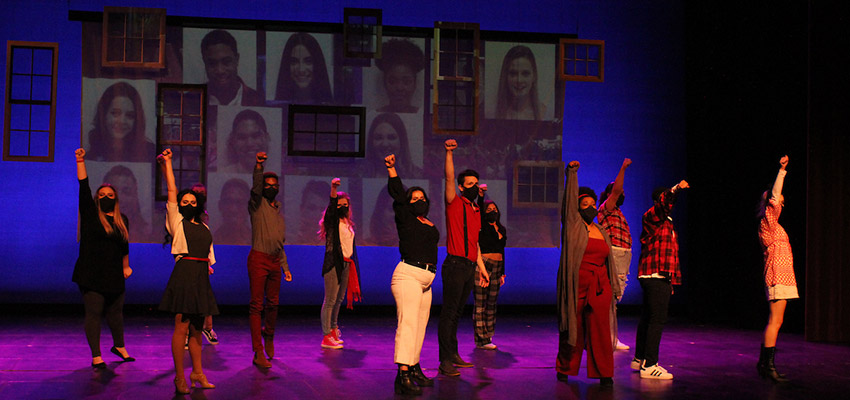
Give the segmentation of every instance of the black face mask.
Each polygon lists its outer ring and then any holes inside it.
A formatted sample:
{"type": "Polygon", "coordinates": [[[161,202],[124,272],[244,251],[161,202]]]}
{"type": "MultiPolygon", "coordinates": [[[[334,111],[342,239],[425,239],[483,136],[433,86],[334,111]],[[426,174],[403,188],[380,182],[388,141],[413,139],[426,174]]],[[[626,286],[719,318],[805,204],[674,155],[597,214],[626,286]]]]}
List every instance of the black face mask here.
{"type": "Polygon", "coordinates": [[[584,209],[580,209],[579,211],[582,218],[587,224],[592,224],[593,220],[597,215],[597,210],[593,207],[591,206],[584,209]]]}
{"type": "Polygon", "coordinates": [[[185,205],[180,205],[178,209],[179,209],[180,214],[186,219],[192,220],[193,219],[198,215],[198,208],[197,206],[185,205]]]}
{"type": "Polygon", "coordinates": [[[473,186],[466,188],[463,189],[462,196],[469,200],[471,203],[475,200],[479,193],[479,189],[477,185],[473,185],[473,186]]]}
{"type": "Polygon", "coordinates": [[[337,208],[340,218],[342,218],[347,217],[349,213],[349,207],[347,206],[342,206],[337,208]]]}
{"type": "Polygon", "coordinates": [[[100,208],[102,212],[106,213],[113,212],[114,208],[116,202],[114,198],[104,197],[99,199],[100,208]]]}
{"type": "Polygon", "coordinates": [[[423,199],[421,199],[413,203],[411,203],[412,210],[415,216],[425,216],[428,210],[428,203],[423,199]]]}
{"type": "Polygon", "coordinates": [[[499,219],[499,212],[489,212],[485,214],[485,220],[490,223],[497,222],[499,219]]]}
{"type": "Polygon", "coordinates": [[[276,197],[279,192],[279,190],[280,189],[268,187],[270,188],[264,188],[262,193],[263,197],[267,199],[270,202],[274,202],[275,197],[276,197]]]}

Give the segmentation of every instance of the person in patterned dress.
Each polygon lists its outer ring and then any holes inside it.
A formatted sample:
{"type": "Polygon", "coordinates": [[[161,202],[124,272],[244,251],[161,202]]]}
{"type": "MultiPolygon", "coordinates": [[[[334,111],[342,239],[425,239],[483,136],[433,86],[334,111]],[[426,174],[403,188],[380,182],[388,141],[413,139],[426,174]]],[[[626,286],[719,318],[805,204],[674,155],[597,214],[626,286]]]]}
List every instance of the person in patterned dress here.
{"type": "Polygon", "coordinates": [[[787,300],[799,298],[793,267],[793,257],[788,235],[782,226],[778,223],[778,219],[784,207],[784,198],[782,190],[789,158],[786,154],[779,160],[780,168],[771,191],[766,191],[762,194],[759,206],[759,238],[764,254],[764,273],[766,294],[770,309],[769,319],[765,329],[757,371],[762,378],[769,377],[776,382],[783,382],[788,380],[783,375],[777,372],[774,363],[774,359],[778,332],[782,324],[787,300]]]}

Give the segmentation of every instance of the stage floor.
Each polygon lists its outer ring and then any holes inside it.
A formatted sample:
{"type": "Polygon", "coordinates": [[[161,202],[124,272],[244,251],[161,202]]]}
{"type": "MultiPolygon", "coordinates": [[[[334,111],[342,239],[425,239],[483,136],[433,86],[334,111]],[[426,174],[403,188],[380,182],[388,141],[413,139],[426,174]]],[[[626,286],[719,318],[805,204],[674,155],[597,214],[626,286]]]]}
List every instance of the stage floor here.
{"type": "MultiPolygon", "coordinates": [[[[437,314],[431,316],[421,361],[427,375],[436,377],[436,387],[424,389],[423,399],[812,399],[825,400],[846,398],[850,380],[850,346],[804,342],[802,335],[781,333],[777,364],[792,382],[779,385],[759,379],[755,370],[761,333],[757,331],[690,325],[673,319],[665,330],[661,348],[661,364],[676,376],[672,381],[643,380],[629,368],[632,351],[616,351],[614,388],[601,388],[596,379],[587,379],[584,363],[578,377],[571,377],[569,384],[557,381],[553,367],[557,350],[557,326],[554,315],[499,315],[494,341],[500,348],[495,351],[478,350],[473,345],[471,318],[464,317],[459,328],[460,354],[476,367],[461,370],[461,377],[438,376],[437,314]]],[[[214,347],[204,341],[203,364],[207,376],[218,388],[209,390],[193,390],[190,399],[394,399],[393,384],[396,368],[392,361],[396,319],[391,309],[381,315],[343,312],[340,318],[345,350],[320,349],[321,333],[317,315],[280,315],[276,337],[276,357],[270,370],[254,368],[246,315],[223,315],[215,318],[215,329],[222,343],[214,347]]],[[[166,315],[147,314],[125,317],[127,350],[139,361],[122,364],[110,351],[111,337],[104,324],[101,346],[109,368],[98,371],[90,368],[90,353],[82,330],[82,315],[44,316],[0,316],[0,399],[161,399],[174,397],[173,366],[169,347],[174,320],[166,315]]],[[[620,318],[621,341],[633,345],[636,317],[620,318]]],[[[186,353],[187,377],[190,363],[186,353]]]]}

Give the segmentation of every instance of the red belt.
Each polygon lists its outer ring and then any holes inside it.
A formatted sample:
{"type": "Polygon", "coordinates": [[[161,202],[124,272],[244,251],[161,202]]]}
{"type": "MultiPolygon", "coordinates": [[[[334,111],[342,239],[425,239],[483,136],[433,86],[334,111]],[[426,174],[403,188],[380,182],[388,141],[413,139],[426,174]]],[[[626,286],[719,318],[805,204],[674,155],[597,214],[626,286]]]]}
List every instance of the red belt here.
{"type": "Polygon", "coordinates": [[[184,260],[197,261],[201,261],[208,262],[211,260],[208,258],[202,258],[185,256],[180,258],[184,260]]]}

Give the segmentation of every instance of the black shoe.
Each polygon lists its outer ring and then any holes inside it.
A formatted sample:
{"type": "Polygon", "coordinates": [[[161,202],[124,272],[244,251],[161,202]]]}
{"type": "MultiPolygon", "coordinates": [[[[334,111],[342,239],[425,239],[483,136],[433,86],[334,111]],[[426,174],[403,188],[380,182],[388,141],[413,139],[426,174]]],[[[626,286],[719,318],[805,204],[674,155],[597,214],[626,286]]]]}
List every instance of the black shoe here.
{"type": "Polygon", "coordinates": [[[600,386],[605,387],[613,387],[614,383],[612,378],[610,377],[606,377],[608,378],[600,378],[600,386]]]}
{"type": "Polygon", "coordinates": [[[115,346],[113,346],[110,350],[110,352],[114,354],[120,358],[125,362],[131,362],[136,361],[135,358],[129,356],[125,357],[119,352],[115,346]]]}
{"type": "Polygon", "coordinates": [[[96,363],[92,362],[91,366],[95,369],[105,369],[107,368],[107,364],[104,362],[96,363]]]}
{"type": "Polygon", "coordinates": [[[395,394],[404,395],[421,395],[423,390],[415,384],[411,378],[411,370],[403,370],[399,367],[397,375],[394,384],[394,388],[395,394]]]}
{"type": "Polygon", "coordinates": [[[423,372],[419,363],[410,367],[410,377],[418,386],[423,387],[431,387],[435,385],[433,379],[427,377],[423,372]]]}
{"type": "Polygon", "coordinates": [[[563,382],[568,382],[569,377],[567,374],[559,373],[561,372],[556,372],[557,380],[563,382]]]}
{"type": "Polygon", "coordinates": [[[761,378],[769,378],[775,382],[780,383],[788,382],[789,381],[784,374],[781,374],[776,370],[774,361],[776,347],[765,347],[762,344],[761,349],[759,362],[757,364],[757,369],[758,373],[761,378]]]}
{"type": "Polygon", "coordinates": [[[439,367],[439,373],[448,376],[452,376],[452,377],[461,375],[450,360],[446,360],[442,361],[439,367]]]}
{"type": "Polygon", "coordinates": [[[469,368],[474,366],[473,364],[465,361],[457,354],[456,354],[451,358],[451,362],[457,367],[464,368],[469,368]]]}

